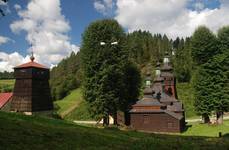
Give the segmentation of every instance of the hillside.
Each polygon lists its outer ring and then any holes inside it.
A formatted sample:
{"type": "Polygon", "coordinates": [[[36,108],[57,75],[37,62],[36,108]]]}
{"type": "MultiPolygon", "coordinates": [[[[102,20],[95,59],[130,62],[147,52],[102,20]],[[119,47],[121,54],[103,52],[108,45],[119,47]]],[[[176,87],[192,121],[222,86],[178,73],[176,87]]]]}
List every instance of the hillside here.
{"type": "MultiPolygon", "coordinates": [[[[81,91],[78,87],[78,89],[71,91],[70,95],[67,96],[61,100],[55,102],[55,103],[57,107],[57,113],[65,119],[70,120],[93,120],[90,116],[88,111],[86,102],[83,100],[81,91]]],[[[188,83],[178,83],[177,86],[177,90],[179,99],[183,102],[186,112],[186,118],[190,118],[197,117],[197,115],[195,113],[194,107],[193,104],[194,99],[193,95],[193,91],[190,84],[188,83]]]]}
{"type": "Polygon", "coordinates": [[[72,90],[69,95],[60,100],[54,102],[55,106],[55,109],[58,115],[62,118],[73,121],[74,120],[93,120],[90,116],[88,111],[86,102],[83,98],[82,95],[81,90],[79,87],[78,89],[72,90]]]}
{"type": "Polygon", "coordinates": [[[161,135],[141,133],[132,131],[120,131],[116,129],[112,128],[106,129],[101,129],[76,125],[65,121],[58,120],[38,117],[36,116],[23,116],[25,115],[6,113],[0,112],[0,145],[1,143],[0,150],[7,150],[15,149],[13,150],[30,149],[37,150],[44,149],[53,149],[57,150],[74,149],[170,149],[168,150],[177,149],[216,149],[221,150],[228,149],[229,145],[229,138],[225,137],[221,138],[199,137],[191,136],[161,135]]]}

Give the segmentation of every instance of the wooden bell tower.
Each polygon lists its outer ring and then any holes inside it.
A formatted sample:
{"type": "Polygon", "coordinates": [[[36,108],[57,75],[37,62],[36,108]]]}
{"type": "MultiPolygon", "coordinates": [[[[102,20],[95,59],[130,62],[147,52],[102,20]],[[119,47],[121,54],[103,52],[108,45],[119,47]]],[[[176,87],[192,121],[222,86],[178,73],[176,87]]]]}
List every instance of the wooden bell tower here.
{"type": "Polygon", "coordinates": [[[21,112],[29,114],[32,114],[36,112],[51,112],[49,111],[53,109],[53,103],[52,103],[50,90],[49,83],[49,68],[35,62],[34,61],[35,57],[34,59],[33,52],[30,58],[31,61],[27,63],[21,65],[14,68],[14,75],[16,80],[15,84],[14,89],[11,106],[11,111],[21,112]]]}

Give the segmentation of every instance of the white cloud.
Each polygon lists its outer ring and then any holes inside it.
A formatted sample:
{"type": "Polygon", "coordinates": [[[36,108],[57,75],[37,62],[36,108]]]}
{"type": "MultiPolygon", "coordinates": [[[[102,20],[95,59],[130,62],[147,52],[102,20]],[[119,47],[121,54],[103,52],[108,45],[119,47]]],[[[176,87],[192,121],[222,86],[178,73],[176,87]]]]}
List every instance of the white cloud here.
{"type": "Polygon", "coordinates": [[[196,2],[195,4],[194,2],[194,7],[196,10],[200,10],[204,9],[205,5],[201,2],[196,2]]]}
{"type": "Polygon", "coordinates": [[[94,8],[99,12],[106,16],[111,14],[113,10],[114,4],[113,0],[95,0],[94,3],[94,8]]]}
{"type": "Polygon", "coordinates": [[[15,4],[14,7],[16,11],[19,11],[21,8],[22,7],[18,4],[15,4]]]}
{"type": "Polygon", "coordinates": [[[29,56],[25,57],[25,58],[18,53],[19,52],[14,52],[10,54],[4,53],[5,52],[0,52],[0,72],[5,71],[13,71],[13,68],[18,65],[22,63],[27,62],[29,60],[29,56]]]}
{"type": "Polygon", "coordinates": [[[199,4],[195,4],[199,9],[200,10],[191,10],[187,8],[188,2],[191,0],[159,0],[161,1],[155,0],[117,0],[117,7],[115,19],[117,19],[119,23],[123,26],[128,29],[129,32],[140,29],[144,30],[148,30],[152,33],[164,33],[168,35],[172,38],[174,38],[177,36],[183,37],[190,36],[198,25],[205,25],[214,31],[217,31],[221,26],[229,24],[229,2],[226,0],[220,0],[221,4],[220,8],[210,9],[206,8],[202,9],[199,8],[204,8],[199,4]]]}
{"type": "Polygon", "coordinates": [[[15,7],[18,11],[18,14],[20,18],[19,20],[13,22],[10,26],[11,30],[15,33],[19,33],[22,31],[26,31],[27,34],[26,39],[28,42],[32,44],[32,47],[27,50],[29,51],[33,50],[36,55],[36,60],[39,60],[39,62],[49,66],[58,64],[57,63],[65,57],[69,55],[72,51],[76,52],[79,51],[79,47],[75,45],[70,43],[70,39],[67,34],[70,30],[69,22],[66,19],[61,13],[60,0],[31,0],[28,4],[26,9],[22,10],[20,7],[15,5],[15,7]]]}
{"type": "Polygon", "coordinates": [[[10,41],[11,39],[7,37],[1,36],[0,37],[0,45],[1,45],[10,41]]]}

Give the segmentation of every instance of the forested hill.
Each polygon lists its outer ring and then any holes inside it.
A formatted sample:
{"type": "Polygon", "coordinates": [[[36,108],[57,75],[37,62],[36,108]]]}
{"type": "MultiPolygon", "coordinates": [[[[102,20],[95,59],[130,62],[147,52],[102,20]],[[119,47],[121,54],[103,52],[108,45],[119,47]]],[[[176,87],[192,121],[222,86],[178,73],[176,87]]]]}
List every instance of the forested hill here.
{"type": "MultiPolygon", "coordinates": [[[[175,71],[177,77],[180,82],[189,81],[191,74],[191,56],[189,48],[189,39],[182,39],[178,38],[175,40],[169,39],[166,35],[156,34],[152,35],[150,32],[144,31],[139,30],[132,33],[127,34],[126,39],[127,43],[126,47],[129,52],[129,58],[138,65],[141,70],[143,75],[148,71],[145,70],[151,69],[152,73],[158,59],[161,63],[166,51],[168,52],[172,60],[174,65],[175,71]],[[172,57],[172,49],[176,53],[172,57]]],[[[76,53],[78,54],[72,53],[71,56],[63,60],[55,67],[51,71],[51,81],[50,79],[52,95],[54,100],[60,99],[67,95],[71,90],[77,88],[80,84],[80,52],[76,53]]]]}
{"type": "Polygon", "coordinates": [[[50,78],[51,92],[54,100],[62,99],[64,97],[69,94],[69,93],[72,89],[76,89],[80,84],[80,56],[79,58],[80,53],[78,52],[76,55],[73,51],[72,54],[68,57],[67,58],[62,60],[56,67],[52,68],[50,75],[50,78]]]}
{"type": "Polygon", "coordinates": [[[13,72],[8,72],[4,71],[6,72],[0,72],[0,79],[13,79],[13,77],[14,79],[13,72]]]}

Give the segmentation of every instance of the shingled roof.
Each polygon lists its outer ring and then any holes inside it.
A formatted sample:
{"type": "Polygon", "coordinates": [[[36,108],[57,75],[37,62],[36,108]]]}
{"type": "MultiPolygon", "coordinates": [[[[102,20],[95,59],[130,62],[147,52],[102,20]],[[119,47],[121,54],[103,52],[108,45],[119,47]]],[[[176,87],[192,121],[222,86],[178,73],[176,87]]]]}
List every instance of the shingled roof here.
{"type": "Polygon", "coordinates": [[[14,67],[16,68],[14,69],[21,68],[28,68],[32,67],[37,68],[48,69],[50,69],[38,63],[32,61],[27,63],[14,67]]]}
{"type": "Polygon", "coordinates": [[[2,108],[11,98],[13,94],[14,93],[0,93],[0,108],[2,108]]]}

